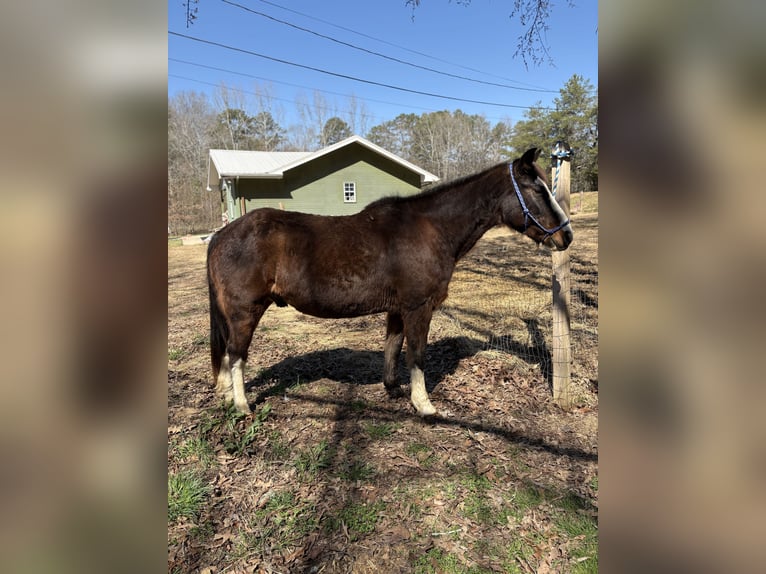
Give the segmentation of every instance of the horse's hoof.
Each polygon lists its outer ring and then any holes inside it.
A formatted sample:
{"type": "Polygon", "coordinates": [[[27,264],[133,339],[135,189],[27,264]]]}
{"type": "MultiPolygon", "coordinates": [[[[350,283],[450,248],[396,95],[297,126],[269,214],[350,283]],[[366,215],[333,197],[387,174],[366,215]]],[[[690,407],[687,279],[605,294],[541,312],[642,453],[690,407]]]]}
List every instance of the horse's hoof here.
{"type": "Polygon", "coordinates": [[[416,407],[418,415],[424,418],[432,416],[437,414],[437,410],[435,408],[432,404],[429,403],[420,407],[416,407]]]}
{"type": "Polygon", "coordinates": [[[401,398],[405,396],[403,389],[398,385],[394,387],[386,387],[386,392],[390,398],[401,398]]]}
{"type": "Polygon", "coordinates": [[[241,413],[246,415],[250,415],[252,411],[251,410],[248,403],[246,402],[243,404],[236,404],[235,406],[237,411],[241,413]]]}

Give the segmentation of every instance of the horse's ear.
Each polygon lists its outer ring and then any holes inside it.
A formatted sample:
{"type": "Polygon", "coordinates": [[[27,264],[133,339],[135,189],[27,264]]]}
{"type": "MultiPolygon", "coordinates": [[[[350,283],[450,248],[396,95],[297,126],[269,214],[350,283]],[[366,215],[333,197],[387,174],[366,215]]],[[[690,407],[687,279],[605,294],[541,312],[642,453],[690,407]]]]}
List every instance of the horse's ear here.
{"type": "Polygon", "coordinates": [[[541,152],[540,148],[535,148],[533,147],[528,150],[522,155],[521,160],[521,164],[527,166],[531,167],[533,162],[537,160],[541,152]]]}

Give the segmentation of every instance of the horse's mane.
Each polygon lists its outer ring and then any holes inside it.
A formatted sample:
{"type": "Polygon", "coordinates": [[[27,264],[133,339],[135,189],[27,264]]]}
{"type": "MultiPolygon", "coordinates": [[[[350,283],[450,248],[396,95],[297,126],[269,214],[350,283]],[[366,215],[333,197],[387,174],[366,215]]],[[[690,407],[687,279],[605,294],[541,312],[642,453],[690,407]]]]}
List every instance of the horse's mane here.
{"type": "Polygon", "coordinates": [[[432,198],[452,189],[472,182],[480,178],[501,166],[507,166],[510,162],[506,160],[478,172],[464,176],[445,182],[432,185],[420,192],[412,195],[402,196],[389,196],[383,197],[367,205],[363,211],[388,206],[418,202],[432,198]]]}

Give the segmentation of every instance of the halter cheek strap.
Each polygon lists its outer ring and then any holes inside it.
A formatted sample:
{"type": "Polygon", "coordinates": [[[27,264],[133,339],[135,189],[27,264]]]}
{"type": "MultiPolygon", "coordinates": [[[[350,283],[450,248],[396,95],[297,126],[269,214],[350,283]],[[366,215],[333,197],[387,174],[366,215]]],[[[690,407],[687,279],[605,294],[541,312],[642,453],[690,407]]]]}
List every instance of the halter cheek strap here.
{"type": "Polygon", "coordinates": [[[520,203],[525,219],[525,232],[529,225],[529,219],[537,227],[545,233],[545,235],[541,241],[543,241],[557,232],[570,223],[570,219],[567,219],[562,223],[552,229],[548,229],[539,222],[529,210],[524,200],[514,176],[513,171],[513,162],[511,162],[509,166],[510,176],[516,195],[520,203]]]}

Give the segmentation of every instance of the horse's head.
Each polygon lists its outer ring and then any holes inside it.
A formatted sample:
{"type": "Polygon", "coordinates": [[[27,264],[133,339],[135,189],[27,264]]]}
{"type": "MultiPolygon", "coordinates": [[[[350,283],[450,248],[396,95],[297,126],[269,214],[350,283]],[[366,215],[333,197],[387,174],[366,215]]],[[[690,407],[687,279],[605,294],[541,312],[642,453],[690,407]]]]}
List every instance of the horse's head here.
{"type": "Polygon", "coordinates": [[[540,154],[539,148],[531,148],[518,159],[510,163],[508,178],[508,188],[503,201],[502,217],[503,223],[533,239],[537,244],[541,243],[554,250],[566,250],[574,237],[568,217],[551,192],[544,173],[535,162],[540,154]]]}

